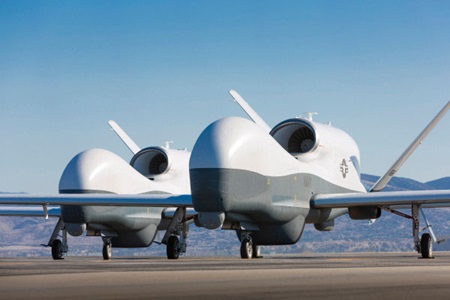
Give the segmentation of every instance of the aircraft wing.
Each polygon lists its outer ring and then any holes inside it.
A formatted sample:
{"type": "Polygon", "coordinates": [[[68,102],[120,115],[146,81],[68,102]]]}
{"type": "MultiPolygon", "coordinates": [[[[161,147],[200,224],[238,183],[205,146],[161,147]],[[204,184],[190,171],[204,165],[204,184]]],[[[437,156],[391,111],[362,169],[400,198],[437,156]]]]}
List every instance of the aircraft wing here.
{"type": "Polygon", "coordinates": [[[10,194],[9,194],[0,195],[0,204],[15,205],[62,205],[85,206],[111,206],[156,207],[193,207],[191,195],[150,194],[121,195],[117,194],[71,194],[45,195],[10,194]]]}
{"type": "Polygon", "coordinates": [[[42,206],[0,206],[0,216],[6,216],[29,217],[60,217],[61,212],[60,211],[60,207],[48,207],[46,212],[42,206]]]}
{"type": "Polygon", "coordinates": [[[361,207],[366,206],[377,207],[390,206],[399,207],[417,204],[423,205],[425,207],[450,207],[450,190],[428,190],[424,191],[403,191],[385,192],[363,193],[322,194],[316,194],[311,200],[310,204],[312,208],[338,208],[361,207]]]}

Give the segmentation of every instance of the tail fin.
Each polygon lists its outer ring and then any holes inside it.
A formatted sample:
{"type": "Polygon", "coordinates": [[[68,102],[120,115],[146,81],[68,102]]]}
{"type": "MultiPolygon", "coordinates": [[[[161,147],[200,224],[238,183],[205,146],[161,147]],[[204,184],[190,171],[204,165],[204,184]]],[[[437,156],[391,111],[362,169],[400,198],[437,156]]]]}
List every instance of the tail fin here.
{"type": "Polygon", "coordinates": [[[119,137],[122,141],[130,150],[133,154],[137,153],[141,150],[139,146],[134,142],[116,122],[112,120],[109,120],[108,123],[112,129],[119,137]]]}
{"type": "Polygon", "coordinates": [[[253,121],[264,129],[268,132],[272,131],[271,130],[271,127],[261,118],[245,100],[234,90],[230,90],[229,92],[230,94],[239,105],[247,114],[253,121]]]}

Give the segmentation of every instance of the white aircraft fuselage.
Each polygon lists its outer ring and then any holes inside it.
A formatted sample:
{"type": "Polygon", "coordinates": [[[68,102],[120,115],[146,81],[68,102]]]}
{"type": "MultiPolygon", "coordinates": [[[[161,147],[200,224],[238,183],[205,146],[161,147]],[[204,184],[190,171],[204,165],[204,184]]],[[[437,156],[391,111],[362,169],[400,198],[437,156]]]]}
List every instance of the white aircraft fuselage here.
{"type": "MultiPolygon", "coordinates": [[[[348,212],[348,209],[311,209],[310,204],[311,197],[316,194],[367,192],[360,180],[360,161],[359,150],[353,139],[343,131],[329,125],[325,125],[301,118],[290,119],[276,125],[269,133],[260,126],[245,118],[231,117],[218,120],[207,127],[198,138],[191,155],[190,166],[191,189],[193,205],[198,214],[199,225],[208,228],[234,229],[239,233],[250,232],[254,244],[261,245],[279,245],[296,243],[301,236],[305,223],[314,223],[317,230],[332,230],[335,218],[348,212]]],[[[355,218],[367,218],[379,214],[379,210],[352,211],[355,218]]]]}
{"type": "MultiPolygon", "coordinates": [[[[142,150],[134,156],[130,163],[109,151],[101,149],[90,149],[75,156],[66,167],[61,177],[59,187],[60,194],[116,194],[120,195],[131,194],[190,194],[188,167],[190,152],[158,147],[150,147],[142,150]]],[[[163,212],[168,208],[160,207],[147,207],[81,206],[61,205],[61,217],[69,234],[75,236],[82,235],[87,229],[88,235],[99,235],[110,238],[114,247],[148,247],[153,241],[158,231],[167,229],[168,221],[162,219],[163,212]]]]}

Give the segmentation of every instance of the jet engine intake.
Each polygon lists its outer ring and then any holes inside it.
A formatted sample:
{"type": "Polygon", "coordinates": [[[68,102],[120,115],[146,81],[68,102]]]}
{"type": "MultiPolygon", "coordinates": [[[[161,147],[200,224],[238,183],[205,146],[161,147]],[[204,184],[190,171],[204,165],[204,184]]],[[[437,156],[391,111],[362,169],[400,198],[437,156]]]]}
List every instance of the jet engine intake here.
{"type": "Polygon", "coordinates": [[[133,156],[129,164],[144,176],[148,178],[152,178],[158,175],[166,174],[170,169],[170,161],[169,156],[166,151],[162,148],[158,147],[149,147],[143,149],[133,156]]]}
{"type": "Polygon", "coordinates": [[[313,152],[319,146],[319,141],[316,129],[313,123],[305,119],[296,118],[294,119],[289,119],[280,123],[273,128],[270,133],[273,137],[285,150],[294,155],[304,154],[306,153],[313,152]]]}

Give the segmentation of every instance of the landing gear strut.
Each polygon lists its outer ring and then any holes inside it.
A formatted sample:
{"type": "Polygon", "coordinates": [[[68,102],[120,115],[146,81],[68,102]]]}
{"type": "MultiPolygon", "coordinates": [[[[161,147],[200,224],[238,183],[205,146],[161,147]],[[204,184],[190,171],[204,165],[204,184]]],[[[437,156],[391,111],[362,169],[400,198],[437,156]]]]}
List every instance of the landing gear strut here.
{"type": "Polygon", "coordinates": [[[432,251],[433,245],[433,241],[439,243],[442,241],[437,241],[433,231],[430,224],[427,219],[420,205],[416,204],[412,204],[412,209],[413,235],[415,246],[415,248],[418,253],[420,253],[422,258],[433,258],[432,251]],[[420,231],[419,218],[419,211],[421,212],[427,226],[423,230],[428,229],[430,233],[424,233],[420,238],[419,235],[420,231]]]}
{"type": "Polygon", "coordinates": [[[169,225],[163,238],[162,243],[167,245],[166,252],[168,259],[178,259],[180,255],[186,253],[187,243],[186,243],[188,228],[186,214],[186,207],[178,207],[169,225]],[[180,236],[180,238],[177,237],[180,236]]]}
{"type": "Polygon", "coordinates": [[[446,240],[445,239],[437,240],[431,225],[422,209],[420,204],[412,204],[411,211],[411,216],[406,214],[399,211],[394,210],[389,207],[383,207],[383,209],[390,212],[395,214],[412,220],[412,232],[414,243],[414,247],[416,251],[420,254],[422,258],[433,258],[433,252],[432,254],[433,246],[433,242],[440,243],[446,240]],[[420,231],[419,212],[421,213],[426,225],[427,226],[420,231]],[[428,229],[429,233],[424,233],[420,237],[420,232],[428,229]]]}
{"type": "Polygon", "coordinates": [[[51,247],[52,258],[55,260],[59,260],[63,259],[63,257],[68,251],[67,235],[67,231],[65,227],[65,225],[61,218],[59,218],[51,237],[47,245],[42,245],[44,246],[51,247]],[[62,240],[58,239],[60,236],[62,240]],[[61,230],[61,235],[59,234],[60,232],[61,230]]]}
{"type": "Polygon", "coordinates": [[[439,244],[447,240],[445,239],[438,240],[435,235],[430,223],[427,218],[420,204],[413,204],[411,207],[411,216],[396,210],[392,209],[386,205],[383,209],[387,211],[402,217],[412,220],[412,231],[414,242],[414,249],[420,254],[422,258],[433,258],[433,242],[434,242],[439,244]],[[419,211],[422,215],[422,217],[425,222],[426,227],[421,230],[420,228],[419,215],[419,211]],[[423,234],[420,237],[420,232],[428,229],[428,232],[423,234]]]}

